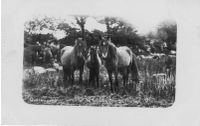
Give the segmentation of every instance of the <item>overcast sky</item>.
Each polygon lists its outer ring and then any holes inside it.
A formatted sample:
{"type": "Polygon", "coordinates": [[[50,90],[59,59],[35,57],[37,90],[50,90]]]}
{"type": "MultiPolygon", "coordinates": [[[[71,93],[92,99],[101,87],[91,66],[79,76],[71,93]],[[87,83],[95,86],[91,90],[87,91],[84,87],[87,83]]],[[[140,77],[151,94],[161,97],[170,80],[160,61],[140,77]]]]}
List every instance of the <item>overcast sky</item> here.
{"type": "MultiPolygon", "coordinates": [[[[36,1],[27,2],[25,6],[26,6],[27,10],[23,12],[27,18],[24,20],[27,20],[29,16],[30,17],[36,17],[39,15],[44,15],[58,18],[58,17],[67,19],[67,22],[72,22],[73,19],[69,18],[69,15],[86,15],[98,17],[101,16],[112,16],[119,17],[125,20],[131,24],[137,29],[139,34],[145,34],[151,31],[154,31],[158,25],[159,24],[163,21],[168,20],[175,20],[176,22],[176,16],[175,12],[177,7],[176,7],[173,2],[175,1],[161,0],[153,0],[149,1],[145,0],[125,0],[127,1],[121,0],[86,0],[82,1],[78,0],[68,0],[60,2],[50,1],[42,2],[35,0],[36,1]],[[33,6],[33,5],[37,5],[38,6],[33,6]],[[40,4],[36,3],[39,2],[40,4]]],[[[94,29],[98,29],[104,31],[106,30],[104,25],[97,23],[92,17],[88,18],[86,24],[86,28],[90,31],[94,29]]]]}
{"type": "MultiPolygon", "coordinates": [[[[148,19],[142,20],[136,18],[130,17],[123,17],[122,19],[129,23],[133,25],[133,26],[138,32],[138,34],[144,35],[150,32],[150,31],[154,31],[158,28],[157,27],[161,22],[169,20],[174,20],[167,17],[163,17],[159,15],[155,16],[155,14],[153,19],[150,18],[148,21],[148,19]]],[[[87,30],[92,31],[95,29],[106,32],[106,25],[104,24],[98,23],[98,21],[93,17],[89,16],[88,18],[87,16],[85,27],[87,30]]],[[[66,23],[67,23],[73,27],[80,28],[76,23],[76,22],[73,16],[65,16],[60,19],[64,19],[66,23]]],[[[55,31],[48,31],[47,29],[42,31],[42,33],[46,34],[47,33],[53,33],[54,35],[57,39],[61,39],[61,38],[65,37],[65,35],[64,31],[60,31],[60,30],[53,32],[55,31]]],[[[33,17],[36,18],[42,19],[44,16],[44,15],[43,16],[33,17]]],[[[103,19],[103,16],[100,17],[103,19]]],[[[38,33],[41,33],[39,30],[38,33]]],[[[58,18],[57,16],[56,18],[58,18]]]]}
{"type": "MultiPolygon", "coordinates": [[[[154,31],[156,30],[158,25],[164,21],[174,21],[174,20],[168,17],[162,18],[164,17],[158,17],[160,16],[156,17],[156,15],[154,20],[147,20],[149,19],[143,20],[139,20],[129,17],[124,18],[127,22],[132,24],[134,28],[135,27],[137,29],[139,34],[143,34],[143,35],[150,32],[150,31],[154,31]]],[[[106,26],[103,24],[98,23],[94,18],[90,17],[88,18],[87,19],[86,26],[84,27],[90,31],[94,30],[95,29],[101,30],[102,31],[106,31],[106,26]]]]}

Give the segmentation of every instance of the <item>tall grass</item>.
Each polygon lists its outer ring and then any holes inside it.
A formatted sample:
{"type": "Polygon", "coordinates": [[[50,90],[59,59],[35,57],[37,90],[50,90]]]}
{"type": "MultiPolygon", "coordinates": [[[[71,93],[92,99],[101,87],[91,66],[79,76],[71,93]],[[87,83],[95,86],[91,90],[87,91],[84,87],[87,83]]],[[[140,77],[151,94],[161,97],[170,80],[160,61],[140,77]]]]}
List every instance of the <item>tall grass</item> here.
{"type": "MultiPolygon", "coordinates": [[[[176,69],[175,65],[177,60],[174,58],[172,59],[173,63],[169,78],[166,76],[153,76],[158,74],[164,75],[166,74],[165,61],[164,59],[144,59],[138,60],[138,64],[140,79],[140,83],[137,83],[135,89],[130,85],[133,81],[129,80],[129,84],[126,89],[121,88],[118,94],[112,94],[109,89],[109,84],[107,72],[103,66],[100,70],[100,82],[101,88],[89,88],[87,87],[89,71],[86,67],[83,76],[83,86],[78,85],[78,72],[75,72],[75,85],[69,87],[65,89],[61,87],[63,87],[63,71],[57,72],[47,72],[39,75],[33,72],[27,74],[29,75],[24,76],[23,83],[23,98],[27,103],[34,104],[48,104],[71,105],[83,105],[106,106],[136,106],[157,107],[161,106],[166,107],[172,105],[175,99],[175,82],[176,72],[175,74],[176,69]]],[[[122,86],[121,76],[118,76],[122,86]]]]}
{"type": "Polygon", "coordinates": [[[167,70],[164,57],[160,59],[146,59],[138,60],[138,65],[142,82],[139,86],[140,86],[140,90],[143,94],[152,96],[156,98],[162,98],[170,100],[175,100],[175,86],[176,68],[176,58],[172,58],[173,64],[172,62],[172,66],[170,70],[170,74],[171,75],[167,76],[167,70]]]}

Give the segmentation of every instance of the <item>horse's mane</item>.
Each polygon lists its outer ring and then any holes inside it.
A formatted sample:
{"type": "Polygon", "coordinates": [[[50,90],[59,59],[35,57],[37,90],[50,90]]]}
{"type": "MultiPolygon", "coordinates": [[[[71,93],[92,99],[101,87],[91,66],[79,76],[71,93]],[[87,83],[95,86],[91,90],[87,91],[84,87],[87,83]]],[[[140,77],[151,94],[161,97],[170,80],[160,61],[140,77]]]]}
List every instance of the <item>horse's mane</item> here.
{"type": "Polygon", "coordinates": [[[72,52],[75,52],[73,53],[76,57],[77,55],[78,46],[77,48],[78,44],[75,40],[75,46],[74,44],[72,52]]]}
{"type": "Polygon", "coordinates": [[[82,48],[88,47],[87,46],[86,41],[85,41],[81,38],[79,38],[75,40],[75,43],[73,47],[72,54],[74,55],[73,58],[74,59],[75,59],[77,58],[75,57],[79,58],[84,59],[86,58],[82,55],[81,57],[78,57],[77,56],[78,56],[77,53],[79,50],[78,46],[81,42],[82,46],[82,48]]]}
{"type": "Polygon", "coordinates": [[[117,57],[117,47],[113,44],[115,43],[110,42],[108,43],[109,47],[109,53],[110,57],[107,58],[110,59],[114,59],[112,58],[116,59],[117,57]]]}

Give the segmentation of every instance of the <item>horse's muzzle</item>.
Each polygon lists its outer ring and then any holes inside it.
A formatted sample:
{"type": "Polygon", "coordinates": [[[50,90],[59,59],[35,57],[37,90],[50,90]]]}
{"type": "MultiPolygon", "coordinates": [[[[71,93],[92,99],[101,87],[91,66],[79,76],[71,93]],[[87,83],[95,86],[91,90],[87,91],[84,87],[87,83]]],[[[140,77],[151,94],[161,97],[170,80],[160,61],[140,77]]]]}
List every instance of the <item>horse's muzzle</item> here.
{"type": "Polygon", "coordinates": [[[105,57],[106,59],[108,54],[106,53],[102,53],[101,57],[102,55],[102,59],[103,57],[105,60],[105,57]]]}

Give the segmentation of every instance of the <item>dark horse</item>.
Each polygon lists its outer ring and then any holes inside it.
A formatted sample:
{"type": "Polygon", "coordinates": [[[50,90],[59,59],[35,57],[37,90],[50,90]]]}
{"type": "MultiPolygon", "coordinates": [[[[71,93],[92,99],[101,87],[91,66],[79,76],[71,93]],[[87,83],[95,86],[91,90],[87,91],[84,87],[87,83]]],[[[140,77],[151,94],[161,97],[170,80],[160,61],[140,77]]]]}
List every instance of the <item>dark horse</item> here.
{"type": "Polygon", "coordinates": [[[74,82],[74,74],[75,70],[79,70],[79,82],[81,85],[82,81],[82,75],[85,62],[85,55],[87,48],[87,46],[86,41],[85,41],[81,38],[79,38],[75,40],[75,45],[73,46],[65,46],[61,51],[61,63],[63,67],[64,75],[64,82],[68,81],[72,81],[71,82],[72,85],[74,82]]]}
{"type": "Polygon", "coordinates": [[[60,62],[60,46],[62,45],[59,45],[51,44],[50,47],[52,54],[52,55],[56,62],[60,62]]]}
{"type": "Polygon", "coordinates": [[[99,56],[99,54],[97,48],[98,47],[91,46],[89,50],[89,54],[88,52],[89,55],[87,59],[86,64],[90,71],[89,76],[89,86],[91,86],[91,83],[95,83],[96,80],[96,86],[99,87],[99,71],[101,64],[101,60],[99,56]]]}
{"type": "Polygon", "coordinates": [[[42,52],[43,52],[42,55],[43,53],[42,58],[42,62],[45,67],[52,67],[53,63],[53,55],[51,49],[49,47],[45,47],[42,52]]]}
{"type": "Polygon", "coordinates": [[[44,54],[41,53],[43,53],[42,49],[43,50],[41,46],[37,45],[27,45],[24,49],[24,60],[23,61],[25,66],[34,65],[38,64],[39,62],[40,57],[44,54]]]}
{"type": "Polygon", "coordinates": [[[102,58],[105,62],[105,66],[108,72],[110,84],[111,84],[111,90],[113,93],[113,87],[116,91],[118,87],[118,74],[119,72],[122,74],[123,78],[123,81],[124,87],[127,82],[129,73],[131,72],[132,76],[132,79],[137,82],[138,80],[138,70],[136,62],[136,58],[134,54],[131,49],[125,46],[117,47],[111,42],[111,39],[102,39],[99,44],[100,53],[102,58]],[[112,80],[112,75],[114,72],[115,81],[114,86],[112,80]]]}

